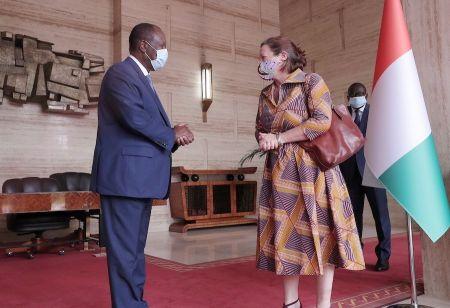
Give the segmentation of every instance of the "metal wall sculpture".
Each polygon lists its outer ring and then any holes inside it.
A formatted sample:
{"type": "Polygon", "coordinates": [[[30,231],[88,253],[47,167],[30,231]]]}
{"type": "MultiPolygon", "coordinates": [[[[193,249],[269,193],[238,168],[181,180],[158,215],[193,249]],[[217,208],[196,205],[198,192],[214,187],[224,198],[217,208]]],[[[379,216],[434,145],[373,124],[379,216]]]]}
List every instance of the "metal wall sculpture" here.
{"type": "Polygon", "coordinates": [[[0,32],[0,105],[4,101],[4,97],[8,97],[11,102],[19,104],[30,102],[41,103],[46,111],[51,112],[79,114],[88,114],[86,107],[97,106],[101,82],[103,77],[104,70],[104,59],[98,56],[74,50],[70,50],[66,53],[52,51],[53,43],[41,41],[36,38],[20,34],[14,34],[7,32],[0,32]]]}

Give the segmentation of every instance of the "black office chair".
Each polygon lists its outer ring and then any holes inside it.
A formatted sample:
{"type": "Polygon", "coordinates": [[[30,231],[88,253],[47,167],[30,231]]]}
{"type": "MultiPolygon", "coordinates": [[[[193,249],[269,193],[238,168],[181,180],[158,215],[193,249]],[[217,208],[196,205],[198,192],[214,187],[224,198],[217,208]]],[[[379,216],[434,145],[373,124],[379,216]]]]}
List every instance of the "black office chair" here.
{"type": "MultiPolygon", "coordinates": [[[[65,172],[63,173],[57,173],[50,175],[50,179],[51,178],[57,181],[59,187],[59,191],[89,191],[91,175],[89,173],[69,172],[65,172]]],[[[70,214],[75,218],[83,222],[87,214],[85,211],[71,211],[70,214]]],[[[92,209],[93,213],[100,210],[93,210],[92,209]]]]}
{"type": "MultiPolygon", "coordinates": [[[[60,191],[89,191],[90,185],[91,176],[89,173],[75,172],[66,172],[62,173],[57,173],[50,175],[50,178],[54,179],[58,182],[60,191]]],[[[89,236],[84,233],[80,233],[86,230],[87,218],[92,218],[99,219],[100,211],[101,210],[97,209],[86,211],[71,211],[72,218],[76,218],[79,222],[83,223],[84,229],[79,228],[77,231],[79,241],[86,240],[87,236],[89,236]]],[[[93,240],[98,242],[97,238],[88,238],[93,240]]]]}
{"type": "Polygon", "coordinates": [[[50,178],[54,179],[58,182],[60,191],[88,191],[90,186],[90,182],[91,176],[89,173],[75,172],[65,172],[63,173],[57,173],[50,175],[50,178]]]}
{"type": "MultiPolygon", "coordinates": [[[[46,251],[52,246],[50,241],[43,238],[43,232],[50,230],[57,230],[69,228],[70,224],[70,218],[65,212],[47,212],[43,213],[35,213],[13,214],[7,215],[7,229],[20,235],[35,233],[35,237],[28,241],[22,243],[18,246],[6,249],[7,254],[11,256],[17,252],[27,252],[29,258],[33,258],[36,253],[46,251]]],[[[22,193],[58,192],[58,183],[53,179],[47,178],[29,177],[20,179],[10,179],[5,181],[2,186],[2,192],[7,194],[22,193]]],[[[60,255],[64,255],[64,249],[59,247],[57,250],[60,255]]]]}

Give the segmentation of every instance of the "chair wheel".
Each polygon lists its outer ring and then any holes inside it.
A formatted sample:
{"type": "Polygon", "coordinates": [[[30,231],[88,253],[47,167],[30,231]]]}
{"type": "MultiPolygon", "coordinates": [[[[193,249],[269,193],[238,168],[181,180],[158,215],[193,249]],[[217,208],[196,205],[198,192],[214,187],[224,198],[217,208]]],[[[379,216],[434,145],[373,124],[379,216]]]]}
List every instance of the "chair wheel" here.
{"type": "Polygon", "coordinates": [[[30,259],[34,259],[34,257],[35,257],[33,253],[29,252],[26,254],[28,254],[28,258],[30,259]]]}
{"type": "Polygon", "coordinates": [[[6,254],[9,258],[10,257],[14,256],[14,253],[11,251],[7,251],[6,254]]]}
{"type": "Polygon", "coordinates": [[[62,248],[62,250],[60,250],[59,249],[58,254],[62,256],[63,254],[64,256],[65,252],[62,248]]]}

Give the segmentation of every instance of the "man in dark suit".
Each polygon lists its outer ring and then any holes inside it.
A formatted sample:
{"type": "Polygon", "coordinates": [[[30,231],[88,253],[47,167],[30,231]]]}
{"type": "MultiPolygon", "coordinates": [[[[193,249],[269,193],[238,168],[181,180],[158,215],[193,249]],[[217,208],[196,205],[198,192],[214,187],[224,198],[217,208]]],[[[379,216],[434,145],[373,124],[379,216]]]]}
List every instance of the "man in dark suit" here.
{"type": "MultiPolygon", "coordinates": [[[[384,271],[389,269],[389,259],[391,251],[391,228],[387,200],[386,190],[378,188],[363,186],[362,183],[365,165],[365,160],[363,148],[359,152],[340,165],[341,170],[347,185],[353,207],[356,222],[360,239],[362,244],[363,219],[364,199],[366,195],[371,208],[376,227],[378,242],[375,251],[378,258],[375,268],[376,271],[384,271]]],[[[365,86],[360,83],[354,83],[348,88],[347,97],[350,105],[349,109],[355,122],[365,137],[370,107],[367,103],[367,92],[365,86]]]]}
{"type": "Polygon", "coordinates": [[[101,225],[102,237],[106,246],[112,306],[120,308],[149,307],[142,297],[146,277],[144,249],[146,241],[151,210],[151,200],[167,198],[169,189],[171,173],[171,155],[179,145],[186,145],[194,141],[194,136],[186,125],[178,125],[172,128],[168,117],[154,88],[150,72],[164,68],[168,55],[164,33],[159,27],[149,24],[139,24],[132,29],[129,39],[130,56],[123,61],[110,67],[106,73],[102,82],[99,101],[97,138],[92,169],[91,190],[99,193],[101,202],[101,225]]]}

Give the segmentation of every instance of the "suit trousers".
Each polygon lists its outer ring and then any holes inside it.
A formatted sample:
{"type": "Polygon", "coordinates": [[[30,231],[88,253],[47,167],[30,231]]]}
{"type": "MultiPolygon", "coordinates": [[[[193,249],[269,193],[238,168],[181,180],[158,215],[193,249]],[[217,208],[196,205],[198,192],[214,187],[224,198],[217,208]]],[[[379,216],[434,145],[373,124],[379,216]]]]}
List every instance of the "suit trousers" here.
{"type": "Polygon", "coordinates": [[[386,190],[372,187],[367,187],[362,185],[362,178],[356,167],[354,175],[351,180],[347,180],[347,185],[353,207],[355,218],[360,239],[362,239],[363,223],[364,197],[367,197],[373,216],[375,223],[378,241],[378,244],[375,249],[378,259],[385,261],[389,259],[391,252],[391,227],[387,199],[386,190]]]}
{"type": "Polygon", "coordinates": [[[147,302],[143,298],[143,294],[146,275],[144,250],[146,242],[148,229],[152,206],[151,205],[151,199],[145,198],[135,198],[100,195],[101,207],[103,239],[106,246],[108,270],[112,307],[117,308],[139,308],[148,307],[147,302]]]}

